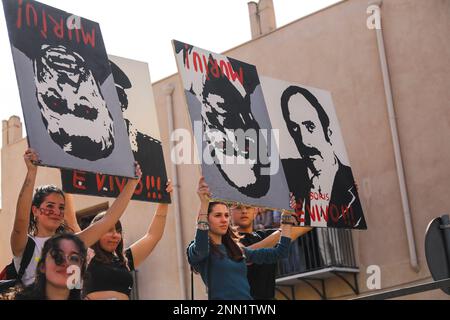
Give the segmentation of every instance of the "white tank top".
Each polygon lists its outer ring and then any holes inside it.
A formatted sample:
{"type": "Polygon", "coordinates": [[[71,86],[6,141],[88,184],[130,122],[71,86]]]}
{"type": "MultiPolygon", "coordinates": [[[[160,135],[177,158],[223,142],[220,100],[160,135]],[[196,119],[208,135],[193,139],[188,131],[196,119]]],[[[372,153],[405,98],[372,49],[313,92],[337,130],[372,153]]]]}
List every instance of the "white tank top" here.
{"type": "MultiPolygon", "coordinates": [[[[30,237],[35,243],[34,253],[29,264],[26,269],[24,274],[22,278],[22,282],[25,286],[29,286],[34,282],[35,278],[37,265],[39,261],[41,255],[42,249],[45,243],[50,237],[46,237],[42,238],[38,237],[30,237]]],[[[13,258],[15,269],[16,267],[17,272],[19,271],[22,258],[22,256],[18,257],[13,258]]]]}

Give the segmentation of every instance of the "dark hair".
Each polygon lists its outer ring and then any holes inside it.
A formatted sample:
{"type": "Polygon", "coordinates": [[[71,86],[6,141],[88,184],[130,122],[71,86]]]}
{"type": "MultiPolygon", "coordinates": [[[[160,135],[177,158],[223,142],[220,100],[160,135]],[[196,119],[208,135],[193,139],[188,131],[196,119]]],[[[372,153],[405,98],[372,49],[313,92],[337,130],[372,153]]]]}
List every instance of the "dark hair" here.
{"type": "MultiPolygon", "coordinates": [[[[238,262],[243,260],[244,258],[243,252],[239,243],[239,242],[242,237],[237,233],[236,228],[229,224],[226,234],[222,236],[222,243],[225,247],[227,252],[228,257],[233,260],[238,262]]],[[[214,244],[210,239],[210,243],[211,253],[219,256],[223,257],[222,253],[219,249],[217,244],[214,244]]],[[[208,217],[216,205],[223,205],[228,208],[227,204],[223,202],[210,202],[208,208],[208,217]]]]}
{"type": "MultiPolygon", "coordinates": [[[[39,208],[41,204],[45,201],[46,197],[53,193],[61,195],[65,200],[65,195],[61,189],[53,185],[47,185],[45,186],[41,186],[36,188],[32,201],[32,206],[39,208]]],[[[38,232],[37,222],[31,207],[30,214],[30,218],[28,232],[30,235],[35,236],[38,232]]],[[[60,227],[57,228],[56,233],[57,234],[68,231],[73,232],[67,225],[63,222],[60,227]]]]}
{"type": "MultiPolygon", "coordinates": [[[[110,264],[113,262],[114,254],[106,251],[102,247],[101,249],[100,240],[95,243],[95,244],[91,246],[95,253],[94,259],[102,263],[106,264],[110,264]]],[[[128,261],[124,254],[123,230],[120,220],[116,222],[115,228],[121,235],[121,239],[115,251],[116,256],[119,260],[119,264],[126,267],[128,266],[128,261]]],[[[91,222],[91,225],[105,217],[106,211],[101,213],[97,214],[91,222]]]]}
{"type": "Polygon", "coordinates": [[[290,134],[292,135],[291,131],[290,126],[293,122],[290,118],[290,114],[288,104],[292,96],[297,94],[301,94],[311,105],[316,111],[320,120],[326,141],[330,143],[330,138],[328,132],[330,121],[328,116],[324,109],[315,96],[309,91],[307,89],[296,86],[289,86],[283,93],[281,99],[281,106],[284,119],[288,127],[290,134]]]}
{"type": "MultiPolygon", "coordinates": [[[[45,273],[42,272],[42,268],[50,251],[60,249],[60,242],[63,240],[73,241],[79,250],[79,254],[82,260],[81,271],[80,275],[82,279],[86,270],[87,250],[82,240],[81,240],[75,235],[71,233],[62,233],[53,236],[45,242],[42,250],[40,259],[37,265],[35,280],[33,284],[21,290],[19,289],[15,296],[15,300],[47,300],[46,289],[46,283],[47,281],[45,273]]],[[[74,289],[70,291],[69,300],[80,300],[80,289],[74,289]]]]}

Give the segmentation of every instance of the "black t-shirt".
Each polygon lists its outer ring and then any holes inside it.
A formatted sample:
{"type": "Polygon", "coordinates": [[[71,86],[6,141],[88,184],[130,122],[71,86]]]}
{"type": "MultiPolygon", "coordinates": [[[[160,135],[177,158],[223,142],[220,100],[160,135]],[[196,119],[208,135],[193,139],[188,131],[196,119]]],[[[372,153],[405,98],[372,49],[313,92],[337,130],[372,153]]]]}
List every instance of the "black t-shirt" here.
{"type": "MultiPolygon", "coordinates": [[[[275,281],[277,264],[252,264],[247,267],[247,276],[250,286],[252,297],[256,300],[269,300],[275,298],[275,281]]],[[[258,231],[251,233],[240,233],[240,235],[245,237],[241,239],[241,243],[246,247],[256,243],[266,238],[279,229],[269,229],[267,230],[258,231]]]]}
{"type": "Polygon", "coordinates": [[[105,291],[116,291],[130,296],[133,285],[133,278],[130,271],[134,271],[134,263],[131,249],[128,249],[124,252],[127,259],[127,266],[122,265],[117,257],[114,257],[111,263],[106,264],[95,259],[95,257],[92,259],[87,268],[84,280],[84,294],[87,295],[92,292],[105,291]]]}

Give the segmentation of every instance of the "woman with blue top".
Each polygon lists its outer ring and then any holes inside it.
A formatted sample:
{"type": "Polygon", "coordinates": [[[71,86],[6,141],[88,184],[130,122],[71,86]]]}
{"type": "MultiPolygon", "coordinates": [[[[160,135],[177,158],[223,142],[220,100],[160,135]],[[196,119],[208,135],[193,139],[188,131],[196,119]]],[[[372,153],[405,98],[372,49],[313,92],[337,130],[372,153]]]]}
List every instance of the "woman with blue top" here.
{"type": "Polygon", "coordinates": [[[252,300],[250,293],[250,288],[247,278],[247,263],[261,264],[274,263],[280,259],[286,258],[291,240],[290,235],[294,219],[289,213],[284,212],[282,216],[281,238],[277,246],[273,248],[252,249],[243,247],[239,242],[240,236],[230,227],[230,214],[227,205],[221,202],[209,202],[210,196],[209,188],[202,176],[199,183],[198,193],[201,204],[197,221],[197,230],[195,239],[188,248],[187,252],[189,262],[196,272],[200,273],[203,281],[208,289],[208,299],[213,300],[252,300]]]}

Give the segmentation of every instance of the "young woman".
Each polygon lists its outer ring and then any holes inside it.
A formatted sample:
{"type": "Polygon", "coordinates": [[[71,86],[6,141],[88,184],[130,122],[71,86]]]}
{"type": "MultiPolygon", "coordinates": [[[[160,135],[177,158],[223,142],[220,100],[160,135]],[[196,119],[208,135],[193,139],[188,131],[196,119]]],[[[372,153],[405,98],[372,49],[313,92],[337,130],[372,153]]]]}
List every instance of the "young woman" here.
{"type": "Polygon", "coordinates": [[[202,279],[208,289],[208,299],[213,300],[252,300],[250,293],[250,288],[247,278],[247,263],[265,264],[272,263],[287,256],[290,243],[291,227],[294,223],[289,213],[282,213],[282,231],[280,241],[275,248],[252,249],[243,247],[239,242],[240,237],[231,227],[229,209],[225,203],[217,202],[209,202],[210,194],[209,189],[202,176],[199,183],[198,193],[201,203],[197,223],[197,230],[195,239],[190,245],[187,250],[189,262],[194,269],[201,274],[202,279]]]}
{"type": "MultiPolygon", "coordinates": [[[[34,248],[32,257],[21,280],[24,285],[28,286],[34,282],[37,262],[45,242],[54,235],[64,231],[73,231],[79,229],[76,220],[75,213],[72,209],[65,216],[65,205],[66,201],[64,193],[58,188],[54,186],[42,186],[37,188],[33,197],[33,191],[37,174],[37,166],[32,163],[38,161],[38,155],[34,150],[28,149],[24,155],[27,171],[25,180],[18,198],[13,229],[11,235],[11,248],[13,253],[15,269],[19,270],[23,255],[26,247],[32,241],[34,248]]],[[[86,246],[91,246],[106,232],[115,225],[127,206],[134,192],[140,178],[136,179],[129,179],[122,192],[109,209],[102,220],[77,234],[86,246]]],[[[138,165],[135,173],[139,178],[142,174],[138,165]]]]}
{"type": "Polygon", "coordinates": [[[36,275],[34,283],[27,287],[23,288],[17,287],[8,294],[3,295],[3,299],[26,300],[80,300],[81,297],[79,287],[79,283],[86,269],[86,264],[87,252],[83,242],[75,235],[68,233],[61,233],[50,238],[43,247],[36,270],[36,275]]]}
{"type": "MultiPolygon", "coordinates": [[[[133,278],[130,272],[137,268],[151,253],[162,237],[164,231],[168,209],[168,204],[159,204],[147,232],[142,238],[131,245],[128,249],[124,250],[123,232],[121,224],[119,220],[116,225],[102,235],[99,240],[91,247],[94,256],[90,259],[85,277],[83,283],[83,296],[88,300],[129,300],[133,284],[133,278]]],[[[101,213],[93,219],[92,224],[98,223],[105,218],[105,214],[101,213]]],[[[170,180],[166,188],[167,193],[171,193],[173,189],[170,180]]]]}

